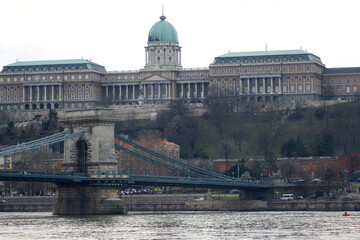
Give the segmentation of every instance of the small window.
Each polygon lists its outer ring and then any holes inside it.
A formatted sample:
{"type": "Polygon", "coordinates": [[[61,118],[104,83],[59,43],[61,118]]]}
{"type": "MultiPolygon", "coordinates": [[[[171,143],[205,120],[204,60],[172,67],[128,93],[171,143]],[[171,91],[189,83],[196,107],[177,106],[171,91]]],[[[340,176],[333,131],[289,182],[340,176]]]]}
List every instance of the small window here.
{"type": "Polygon", "coordinates": [[[293,92],[291,93],[295,92],[295,87],[296,86],[292,85],[290,87],[290,92],[293,92]]]}

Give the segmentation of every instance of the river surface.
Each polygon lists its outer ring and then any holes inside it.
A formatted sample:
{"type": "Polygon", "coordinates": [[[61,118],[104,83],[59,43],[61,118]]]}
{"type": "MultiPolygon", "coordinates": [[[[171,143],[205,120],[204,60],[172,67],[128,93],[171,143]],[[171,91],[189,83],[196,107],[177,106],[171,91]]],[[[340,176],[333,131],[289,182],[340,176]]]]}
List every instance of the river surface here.
{"type": "Polygon", "coordinates": [[[54,216],[50,213],[10,213],[0,212],[0,240],[53,239],[125,239],[129,240],[146,239],[154,239],[159,240],[166,239],[203,240],[236,239],[328,239],[345,240],[360,239],[360,212],[350,212],[348,217],[342,216],[343,212],[131,212],[127,215],[87,216],[54,216]]]}

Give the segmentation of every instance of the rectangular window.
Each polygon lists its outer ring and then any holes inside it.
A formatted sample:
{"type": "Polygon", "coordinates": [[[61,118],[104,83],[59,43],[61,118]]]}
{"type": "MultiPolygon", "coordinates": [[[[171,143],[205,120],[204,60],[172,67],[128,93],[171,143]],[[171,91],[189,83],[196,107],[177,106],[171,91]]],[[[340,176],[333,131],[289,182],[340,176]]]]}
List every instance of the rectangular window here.
{"type": "Polygon", "coordinates": [[[303,88],[302,87],[304,86],[300,85],[298,87],[298,91],[301,92],[303,91],[303,88]]]}
{"type": "Polygon", "coordinates": [[[287,86],[283,86],[283,92],[286,93],[287,91],[287,86]]]}
{"type": "Polygon", "coordinates": [[[85,75],[85,79],[88,80],[89,79],[89,75],[85,75]]]}
{"type": "Polygon", "coordinates": [[[341,93],[341,87],[338,87],[337,89],[337,93],[341,93]]]}
{"type": "Polygon", "coordinates": [[[295,92],[295,87],[296,86],[292,85],[290,87],[290,92],[295,92]]]}
{"type": "Polygon", "coordinates": [[[310,85],[306,85],[306,92],[310,92],[311,90],[311,86],[310,85]]]}
{"type": "Polygon", "coordinates": [[[82,79],[82,75],[78,75],[78,79],[81,80],[82,79]]]}
{"type": "Polygon", "coordinates": [[[348,85],[346,88],[346,93],[349,94],[350,92],[350,87],[348,85]]]}

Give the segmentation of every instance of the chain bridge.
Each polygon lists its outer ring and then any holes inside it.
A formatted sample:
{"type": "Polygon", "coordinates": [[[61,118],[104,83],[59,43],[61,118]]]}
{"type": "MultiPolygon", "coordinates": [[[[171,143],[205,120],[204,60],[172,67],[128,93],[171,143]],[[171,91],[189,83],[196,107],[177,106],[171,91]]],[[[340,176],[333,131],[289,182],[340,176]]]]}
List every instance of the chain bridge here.
{"type": "Polygon", "coordinates": [[[105,214],[126,213],[126,208],[121,199],[121,189],[125,186],[166,186],[233,189],[237,189],[262,195],[272,188],[272,184],[255,181],[244,181],[200,168],[169,157],[131,141],[119,133],[114,133],[114,124],[116,120],[112,117],[111,110],[105,109],[89,109],[81,111],[69,111],[61,120],[64,124],[65,130],[61,132],[32,141],[23,143],[0,150],[0,155],[8,160],[8,168],[0,170],[0,181],[9,181],[51,182],[57,184],[59,191],[59,196],[52,214],[64,215],[73,214],[105,214]],[[116,150],[132,155],[134,160],[138,167],[151,166],[143,175],[131,172],[129,168],[121,169],[119,163],[120,159],[116,156],[116,150]],[[114,143],[116,138],[119,144],[114,143]]]}

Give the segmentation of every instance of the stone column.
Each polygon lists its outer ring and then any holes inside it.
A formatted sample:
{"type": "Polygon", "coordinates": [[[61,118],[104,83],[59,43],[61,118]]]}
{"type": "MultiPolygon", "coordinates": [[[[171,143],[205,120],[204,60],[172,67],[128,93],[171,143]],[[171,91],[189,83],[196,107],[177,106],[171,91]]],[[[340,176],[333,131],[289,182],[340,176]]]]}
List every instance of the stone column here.
{"type": "Polygon", "coordinates": [[[128,93],[129,87],[130,86],[126,85],[126,89],[125,100],[129,100],[128,93]]]}
{"type": "Polygon", "coordinates": [[[113,93],[112,91],[113,101],[115,101],[115,87],[113,84],[112,89],[113,93]]]}
{"type": "Polygon", "coordinates": [[[25,96],[26,87],[24,85],[23,90],[23,102],[25,102],[25,98],[26,94],[25,96]]]}
{"type": "Polygon", "coordinates": [[[106,99],[108,96],[108,86],[106,86],[106,99]]]}
{"type": "Polygon", "coordinates": [[[37,101],[40,101],[40,86],[37,86],[37,101]]]}
{"type": "Polygon", "coordinates": [[[132,98],[134,101],[135,97],[135,85],[132,85],[132,90],[133,90],[132,94],[133,96],[132,98]]]}
{"type": "Polygon", "coordinates": [[[146,84],[143,84],[143,92],[144,96],[143,96],[145,100],[147,97],[147,88],[146,84]]]}
{"type": "Polygon", "coordinates": [[[181,83],[181,90],[180,97],[183,98],[184,94],[184,85],[185,84],[181,83]]]}
{"type": "Polygon", "coordinates": [[[121,102],[122,98],[122,87],[120,84],[119,89],[119,99],[121,102]]]}
{"type": "Polygon", "coordinates": [[[270,93],[273,94],[273,77],[270,78],[271,84],[271,89],[270,93]]]}
{"type": "Polygon", "coordinates": [[[281,79],[279,76],[278,80],[279,78],[278,82],[278,86],[279,88],[278,93],[281,94],[282,93],[282,89],[280,88],[282,88],[281,83],[281,79]]]}
{"type": "Polygon", "coordinates": [[[257,83],[258,79],[256,77],[255,79],[255,94],[259,93],[258,92],[258,84],[257,83]]]}
{"type": "Polygon", "coordinates": [[[250,84],[250,78],[248,78],[247,83],[248,92],[246,93],[250,94],[250,89],[251,91],[250,84]]]}
{"type": "Polygon", "coordinates": [[[55,97],[54,96],[54,85],[52,85],[52,96],[51,100],[54,101],[55,97]]]}
{"type": "Polygon", "coordinates": [[[159,82],[158,87],[158,99],[162,98],[161,97],[161,85],[159,82]]]}
{"type": "Polygon", "coordinates": [[[263,94],[267,93],[266,92],[266,78],[261,79],[263,80],[263,94]]]}
{"type": "Polygon", "coordinates": [[[205,88],[204,90],[205,85],[206,84],[202,83],[202,89],[201,94],[201,98],[204,98],[205,88]]]}
{"type": "Polygon", "coordinates": [[[241,77],[239,80],[240,88],[240,95],[242,95],[243,91],[243,85],[241,77]]]}
{"type": "Polygon", "coordinates": [[[63,96],[62,89],[62,85],[59,85],[59,100],[62,100],[62,94],[63,96]]]}
{"type": "Polygon", "coordinates": [[[165,86],[165,98],[168,99],[168,83],[166,83],[165,86]]]}
{"type": "Polygon", "coordinates": [[[188,89],[187,94],[187,98],[190,99],[190,98],[191,94],[190,96],[191,88],[190,90],[191,87],[189,82],[188,84],[188,89]]]}
{"type": "Polygon", "coordinates": [[[32,86],[29,87],[30,97],[30,101],[32,101],[32,86]]]}
{"type": "Polygon", "coordinates": [[[45,87],[44,96],[44,101],[47,101],[47,87],[45,84],[44,89],[45,87]]]}
{"type": "Polygon", "coordinates": [[[197,83],[195,83],[195,89],[194,94],[194,98],[197,98],[197,83]]]}

